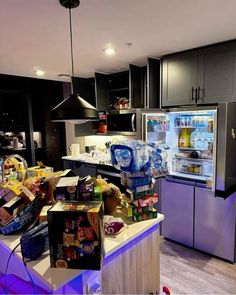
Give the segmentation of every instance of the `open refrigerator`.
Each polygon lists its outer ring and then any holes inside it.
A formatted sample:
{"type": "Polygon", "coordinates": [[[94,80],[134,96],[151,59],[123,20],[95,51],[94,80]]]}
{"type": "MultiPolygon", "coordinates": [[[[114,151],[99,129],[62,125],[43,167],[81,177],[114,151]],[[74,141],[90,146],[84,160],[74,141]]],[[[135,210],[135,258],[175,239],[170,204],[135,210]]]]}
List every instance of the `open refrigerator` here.
{"type": "Polygon", "coordinates": [[[236,123],[233,116],[236,112],[236,103],[225,103],[214,106],[202,106],[170,109],[168,110],[150,110],[142,112],[142,139],[150,143],[154,143],[166,150],[167,155],[168,175],[177,180],[182,179],[188,180],[195,183],[203,187],[209,188],[214,191],[226,191],[236,183],[236,161],[233,151],[236,147],[235,133],[236,127],[236,123]]]}

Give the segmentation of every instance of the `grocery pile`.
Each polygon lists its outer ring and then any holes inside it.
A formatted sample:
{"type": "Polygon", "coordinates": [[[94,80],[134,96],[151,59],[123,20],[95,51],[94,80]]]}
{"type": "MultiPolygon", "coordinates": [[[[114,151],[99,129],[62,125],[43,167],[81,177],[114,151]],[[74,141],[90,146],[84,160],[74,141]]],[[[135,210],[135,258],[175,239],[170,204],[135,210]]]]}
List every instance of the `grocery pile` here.
{"type": "Polygon", "coordinates": [[[157,211],[153,206],[158,200],[158,195],[154,191],[154,185],[155,181],[154,177],[165,175],[167,172],[167,166],[161,149],[138,140],[132,140],[134,141],[126,140],[128,141],[123,141],[118,144],[111,145],[111,156],[112,164],[117,168],[121,170],[121,183],[126,189],[126,197],[123,196],[121,204],[126,215],[134,221],[139,221],[156,218],[157,216],[157,211]]]}

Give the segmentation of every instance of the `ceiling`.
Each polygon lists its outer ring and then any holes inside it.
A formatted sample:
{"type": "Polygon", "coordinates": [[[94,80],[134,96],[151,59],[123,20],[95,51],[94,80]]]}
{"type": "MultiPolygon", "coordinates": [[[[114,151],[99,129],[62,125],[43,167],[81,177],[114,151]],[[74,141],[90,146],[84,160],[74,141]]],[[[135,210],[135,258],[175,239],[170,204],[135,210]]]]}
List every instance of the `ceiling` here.
{"type": "MultiPolygon", "coordinates": [[[[111,73],[128,69],[128,64],[145,65],[147,57],[159,57],[165,54],[236,38],[236,0],[99,0],[81,0],[79,7],[72,10],[72,19],[74,50],[74,64],[75,76],[86,77],[94,77],[94,72],[111,73]],[[106,57],[103,50],[107,43],[112,43],[116,51],[115,55],[106,57]],[[129,47],[127,43],[133,43],[129,47]]],[[[59,0],[0,0],[0,73],[31,77],[36,77],[33,67],[38,67],[47,72],[42,78],[55,80],[68,81],[66,77],[59,77],[58,74],[71,74],[69,27],[69,12],[59,4],[59,0]]]]}

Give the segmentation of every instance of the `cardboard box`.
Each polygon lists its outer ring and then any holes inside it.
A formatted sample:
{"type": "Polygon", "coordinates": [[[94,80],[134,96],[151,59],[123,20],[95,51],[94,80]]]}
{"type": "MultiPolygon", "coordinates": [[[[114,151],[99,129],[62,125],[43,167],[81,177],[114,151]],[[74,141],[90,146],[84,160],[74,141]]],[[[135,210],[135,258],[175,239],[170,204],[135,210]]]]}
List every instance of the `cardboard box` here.
{"type": "Polygon", "coordinates": [[[80,178],[79,176],[74,176],[70,177],[61,177],[56,186],[56,190],[55,192],[57,201],[58,200],[68,200],[73,201],[71,200],[77,201],[78,199],[78,185],[80,178]]]}
{"type": "Polygon", "coordinates": [[[151,210],[137,214],[133,216],[133,221],[137,222],[140,221],[146,220],[153,219],[157,217],[157,210],[153,208],[151,210]]]}
{"type": "Polygon", "coordinates": [[[39,217],[39,223],[47,222],[47,211],[52,208],[52,205],[45,205],[47,206],[43,206],[40,212],[39,217]]]}
{"type": "Polygon", "coordinates": [[[34,177],[38,177],[42,176],[43,177],[47,176],[53,172],[53,167],[51,167],[47,166],[43,168],[39,166],[35,166],[33,167],[29,167],[26,172],[27,176],[27,178],[34,177]]]}
{"type": "Polygon", "coordinates": [[[103,206],[103,202],[94,201],[90,202],[85,202],[79,201],[75,202],[63,201],[58,201],[52,208],[48,210],[48,221],[50,253],[50,257],[51,267],[58,268],[87,269],[96,270],[100,270],[104,253],[103,242],[104,242],[103,219],[104,211],[103,206]]]}
{"type": "Polygon", "coordinates": [[[79,200],[84,201],[90,201],[94,200],[93,191],[94,186],[91,177],[87,177],[82,179],[81,179],[78,184],[78,196],[79,200]]]}

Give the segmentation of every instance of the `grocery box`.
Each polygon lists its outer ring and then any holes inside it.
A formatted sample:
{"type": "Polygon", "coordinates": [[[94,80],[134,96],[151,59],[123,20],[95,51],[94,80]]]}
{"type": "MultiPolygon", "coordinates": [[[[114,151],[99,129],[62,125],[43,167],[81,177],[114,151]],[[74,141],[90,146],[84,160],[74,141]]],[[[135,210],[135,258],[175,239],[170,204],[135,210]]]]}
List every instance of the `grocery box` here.
{"type": "Polygon", "coordinates": [[[94,186],[93,181],[90,176],[84,178],[79,180],[78,187],[78,199],[82,201],[90,201],[94,200],[93,191],[94,186]]]}
{"type": "Polygon", "coordinates": [[[153,219],[157,217],[157,210],[153,208],[151,210],[144,212],[139,213],[133,216],[133,221],[137,222],[140,221],[146,220],[153,219]]]}
{"type": "Polygon", "coordinates": [[[37,166],[33,166],[35,167],[31,167],[27,168],[26,172],[27,178],[32,177],[46,176],[53,172],[53,167],[45,166],[46,167],[37,166]]]}
{"type": "Polygon", "coordinates": [[[47,211],[52,208],[52,205],[47,205],[43,206],[40,212],[39,217],[39,222],[40,224],[47,221],[47,211]]]}
{"type": "Polygon", "coordinates": [[[57,200],[74,200],[74,201],[78,200],[78,185],[80,178],[79,176],[74,176],[70,177],[61,177],[56,186],[55,194],[57,200]]]}
{"type": "Polygon", "coordinates": [[[146,196],[154,194],[154,190],[155,189],[151,188],[150,189],[142,191],[136,192],[129,189],[126,190],[126,192],[128,196],[132,201],[137,200],[137,199],[146,197],[146,196]]]}
{"type": "Polygon", "coordinates": [[[140,213],[142,213],[147,212],[153,209],[153,204],[157,202],[158,202],[158,196],[155,192],[154,194],[148,195],[142,198],[133,201],[128,198],[124,196],[120,204],[121,205],[121,209],[123,212],[127,217],[131,217],[140,213]]]}
{"type": "Polygon", "coordinates": [[[103,241],[104,243],[103,220],[104,211],[103,206],[103,202],[93,201],[89,202],[77,201],[58,201],[52,208],[48,210],[48,221],[50,253],[50,259],[51,267],[58,268],[85,269],[100,270],[104,254],[103,241]]]}

